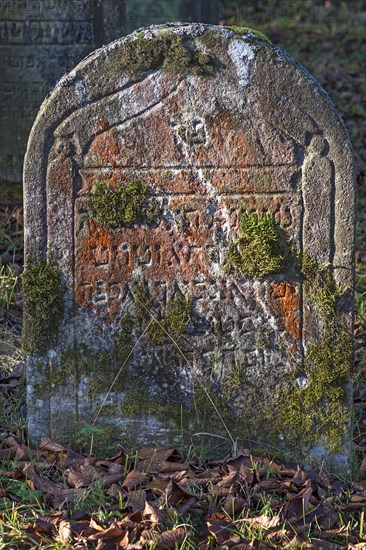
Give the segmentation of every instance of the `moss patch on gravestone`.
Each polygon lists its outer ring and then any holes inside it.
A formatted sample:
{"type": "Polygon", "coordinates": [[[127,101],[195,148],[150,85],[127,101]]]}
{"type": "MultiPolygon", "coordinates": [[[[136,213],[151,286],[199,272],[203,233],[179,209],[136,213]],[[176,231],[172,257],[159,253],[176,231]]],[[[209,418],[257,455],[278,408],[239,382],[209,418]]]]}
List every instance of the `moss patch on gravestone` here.
{"type": "Polygon", "coordinates": [[[64,311],[64,303],[63,298],[65,291],[65,286],[62,282],[61,277],[61,269],[57,266],[53,265],[47,261],[29,262],[22,277],[25,304],[24,315],[24,324],[26,328],[23,335],[23,349],[27,352],[44,352],[54,344],[63,315],[64,311]]]}
{"type": "MultiPolygon", "coordinates": [[[[183,405],[180,403],[169,402],[150,394],[143,385],[131,380],[130,386],[125,392],[123,401],[118,407],[118,413],[127,418],[133,418],[147,416],[153,416],[159,421],[163,422],[169,419],[179,428],[183,419],[183,405]]],[[[185,425],[189,418],[185,417],[185,425]]]]}
{"type": "Polygon", "coordinates": [[[151,326],[148,335],[148,340],[151,345],[156,345],[161,344],[164,339],[170,339],[171,338],[175,340],[188,333],[188,326],[191,319],[192,307],[191,301],[187,297],[182,298],[178,296],[175,296],[169,305],[166,318],[160,321],[159,323],[155,321],[151,326]]]}
{"type": "Polygon", "coordinates": [[[93,191],[90,195],[90,207],[92,216],[99,225],[106,227],[115,228],[128,226],[145,223],[150,224],[154,223],[158,219],[160,211],[158,204],[152,196],[150,187],[146,184],[142,183],[137,179],[133,179],[130,183],[113,187],[99,180],[95,183],[93,191]]]}
{"type": "Polygon", "coordinates": [[[160,32],[158,36],[149,39],[145,38],[144,33],[139,33],[135,39],[125,43],[123,48],[118,57],[113,60],[113,66],[115,70],[121,70],[127,74],[130,78],[137,78],[141,73],[159,68],[169,73],[186,75],[191,74],[208,77],[213,75],[215,71],[215,58],[209,53],[198,48],[193,41],[177,35],[170,31],[165,30],[160,32]]]}
{"type": "Polygon", "coordinates": [[[192,316],[192,301],[187,297],[174,296],[168,306],[165,318],[162,319],[160,315],[152,308],[154,300],[147,286],[146,281],[140,280],[136,286],[135,292],[136,308],[136,319],[141,329],[145,328],[149,321],[153,320],[147,332],[148,343],[153,346],[161,344],[164,339],[169,339],[168,335],[174,339],[188,333],[188,329],[192,316]],[[155,319],[150,316],[154,315],[155,319]]]}
{"type": "Polygon", "coordinates": [[[247,27],[242,27],[234,25],[225,26],[225,28],[232,31],[236,34],[243,36],[244,39],[250,43],[255,43],[259,41],[264,43],[270,45],[272,44],[267,36],[261,32],[247,27]]]}
{"type": "Polygon", "coordinates": [[[302,254],[300,269],[309,302],[313,304],[324,322],[323,336],[309,347],[305,355],[304,366],[295,370],[296,383],[293,387],[278,392],[279,404],[274,420],[280,430],[286,430],[286,437],[301,439],[304,444],[312,444],[315,437],[323,439],[330,454],[341,450],[343,438],[348,428],[349,414],[347,407],[347,384],[350,378],[352,369],[353,341],[351,336],[337,321],[337,301],[343,295],[334,278],[331,265],[318,263],[315,259],[302,254]]]}
{"type": "Polygon", "coordinates": [[[290,251],[285,241],[282,230],[276,222],[273,215],[267,212],[262,215],[254,213],[243,213],[241,217],[241,234],[230,248],[228,255],[227,265],[228,269],[232,269],[240,275],[257,279],[261,278],[272,273],[279,273],[286,270],[290,256],[290,251]]]}
{"type": "Polygon", "coordinates": [[[303,370],[299,370],[296,385],[290,389],[282,390],[279,395],[279,402],[272,420],[277,426],[278,430],[286,433],[286,439],[294,440],[299,439],[305,444],[311,445],[315,439],[324,439],[327,449],[333,454],[341,449],[343,437],[348,427],[349,412],[347,408],[347,396],[346,385],[351,374],[352,340],[349,334],[343,330],[336,330],[328,328],[323,338],[310,346],[306,354],[303,370]]]}
{"type": "Polygon", "coordinates": [[[334,279],[331,265],[327,264],[320,264],[314,259],[303,254],[301,261],[301,270],[304,280],[304,288],[307,292],[309,301],[314,304],[321,315],[328,318],[335,315],[338,299],[341,295],[340,289],[334,279]]]}
{"type": "Polygon", "coordinates": [[[166,319],[166,329],[169,334],[176,336],[182,335],[188,333],[188,325],[190,321],[191,317],[191,313],[192,305],[191,301],[186,297],[182,298],[178,296],[175,296],[172,301],[170,305],[168,313],[166,319]]]}

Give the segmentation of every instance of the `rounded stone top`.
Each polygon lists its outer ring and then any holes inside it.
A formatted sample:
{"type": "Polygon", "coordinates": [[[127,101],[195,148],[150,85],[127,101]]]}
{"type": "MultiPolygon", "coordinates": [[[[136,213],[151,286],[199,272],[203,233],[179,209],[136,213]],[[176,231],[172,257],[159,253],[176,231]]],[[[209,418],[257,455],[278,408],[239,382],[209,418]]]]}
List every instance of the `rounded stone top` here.
{"type": "Polygon", "coordinates": [[[197,23],[168,23],[140,29],[91,53],[69,73],[63,76],[44,101],[31,132],[26,160],[26,171],[30,156],[33,136],[41,129],[54,128],[57,135],[61,135],[61,127],[67,132],[68,125],[64,123],[70,119],[70,114],[135,84],[136,90],[147,78],[157,96],[164,87],[163,82],[176,80],[201,81],[201,91],[206,93],[210,87],[211,95],[204,98],[207,110],[211,110],[217,96],[243,113],[250,110],[254,112],[264,120],[271,118],[274,123],[282,126],[304,145],[308,146],[312,135],[319,125],[331,129],[331,133],[337,135],[337,141],[342,143],[340,150],[350,150],[347,136],[342,123],[327,94],[309,73],[285,52],[275,46],[261,33],[252,29],[233,26],[226,27],[197,23]],[[202,86],[208,80],[211,86],[202,86]]]}
{"type": "MultiPolygon", "coordinates": [[[[134,131],[144,133],[151,142],[144,150],[125,147],[123,155],[115,143],[105,155],[99,147],[99,161],[107,167],[122,164],[149,168],[158,166],[219,166],[223,168],[253,165],[264,167],[294,164],[300,167],[310,154],[326,155],[335,167],[335,190],[341,190],[337,203],[346,217],[351,218],[350,207],[354,190],[353,175],[353,161],[348,137],[342,122],[327,94],[308,72],[285,52],[275,46],[262,34],[247,28],[227,27],[196,23],[169,23],[140,29],[93,52],[61,79],[43,103],[32,130],[25,159],[24,182],[27,197],[32,197],[32,218],[28,225],[41,227],[43,213],[34,206],[43,202],[46,172],[54,142],[63,155],[71,156],[79,168],[94,166],[99,136],[112,135],[120,125],[144,119],[144,113],[152,113],[168,99],[170,107],[165,106],[161,112],[166,115],[165,123],[174,135],[175,156],[169,156],[163,132],[156,130],[162,119],[134,131]],[[204,121],[219,121],[218,129],[209,135],[204,121]],[[173,114],[179,110],[178,120],[173,114]]],[[[47,248],[46,237],[34,236],[38,231],[26,231],[26,254],[45,256],[47,248]]],[[[350,255],[344,251],[339,265],[350,264],[350,255]]],[[[262,191],[282,191],[279,185],[263,187],[262,191]]]]}

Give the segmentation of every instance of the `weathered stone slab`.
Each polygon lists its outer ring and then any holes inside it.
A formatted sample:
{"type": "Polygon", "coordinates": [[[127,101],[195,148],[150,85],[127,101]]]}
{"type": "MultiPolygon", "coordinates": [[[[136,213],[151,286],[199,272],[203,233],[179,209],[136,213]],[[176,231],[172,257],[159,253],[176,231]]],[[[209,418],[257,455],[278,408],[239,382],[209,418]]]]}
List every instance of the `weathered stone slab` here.
{"type": "Polygon", "coordinates": [[[338,468],[347,469],[349,452],[350,391],[353,267],[354,195],[352,155],[346,132],[327,95],[299,64],[256,33],[201,24],[149,27],[96,51],[62,79],[42,106],[29,140],[25,166],[26,248],[24,346],[29,353],[28,370],[29,433],[34,442],[46,433],[61,440],[75,439],[82,428],[91,423],[103,429],[107,440],[131,446],[146,444],[174,444],[196,432],[209,432],[273,447],[294,459],[315,464],[327,459],[338,468]]]}
{"type": "Polygon", "coordinates": [[[0,187],[6,182],[21,183],[22,177],[23,158],[29,133],[42,101],[61,76],[69,71],[88,53],[120,36],[131,32],[140,26],[179,20],[186,21],[201,21],[215,24],[218,20],[218,3],[210,0],[153,0],[0,0],[0,71],[1,75],[0,90],[0,187]]]}

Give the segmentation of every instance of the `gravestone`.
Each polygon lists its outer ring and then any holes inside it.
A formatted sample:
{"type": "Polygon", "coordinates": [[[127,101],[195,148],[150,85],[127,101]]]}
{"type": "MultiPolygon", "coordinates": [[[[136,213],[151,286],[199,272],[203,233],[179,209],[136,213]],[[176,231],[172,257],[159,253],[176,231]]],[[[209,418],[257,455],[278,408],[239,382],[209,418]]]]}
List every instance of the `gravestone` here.
{"type": "Polygon", "coordinates": [[[194,0],[194,2],[182,0],[85,0],[0,0],[0,71],[1,75],[0,90],[0,186],[4,187],[6,182],[19,184],[22,180],[23,159],[29,133],[43,98],[62,75],[69,71],[84,57],[90,52],[124,34],[131,32],[140,26],[155,23],[163,23],[168,20],[199,21],[214,23],[218,22],[218,5],[216,0],[194,0]]]}
{"type": "Polygon", "coordinates": [[[98,428],[100,446],[104,439],[116,445],[173,445],[201,431],[258,446],[269,446],[292,459],[313,465],[327,459],[332,466],[347,470],[349,450],[350,392],[354,225],[354,190],[352,157],[346,130],[325,92],[300,65],[253,30],[197,24],[153,26],[134,33],[93,53],[62,79],[42,105],[29,139],[25,165],[26,268],[23,282],[25,295],[24,346],[28,354],[28,407],[29,435],[35,443],[45,433],[62,441],[74,440],[83,429],[98,428]]]}

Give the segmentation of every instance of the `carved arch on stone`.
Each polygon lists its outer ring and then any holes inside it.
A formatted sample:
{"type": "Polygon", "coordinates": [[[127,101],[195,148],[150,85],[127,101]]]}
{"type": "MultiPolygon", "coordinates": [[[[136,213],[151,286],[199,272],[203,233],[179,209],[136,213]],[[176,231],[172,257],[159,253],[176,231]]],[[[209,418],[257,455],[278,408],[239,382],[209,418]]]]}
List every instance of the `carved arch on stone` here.
{"type": "MultiPolygon", "coordinates": [[[[156,86],[168,93],[179,85],[174,77],[155,73],[134,84],[121,77],[115,90],[107,81],[90,89],[88,81],[93,79],[94,68],[108,53],[122,45],[126,39],[121,40],[91,55],[67,76],[63,78],[43,105],[31,133],[25,160],[24,176],[26,192],[25,213],[27,230],[25,237],[26,259],[46,259],[51,243],[51,254],[59,263],[69,287],[73,287],[74,257],[65,248],[65,242],[72,242],[74,238],[74,206],[80,180],[81,161],[93,137],[105,129],[95,127],[92,114],[99,108],[104,96],[117,105],[122,105],[122,97],[130,97],[130,102],[124,103],[124,109],[130,109],[126,116],[137,116],[146,106],[138,109],[139,91],[146,85],[151,84],[151,101],[155,102],[156,86]],[[73,135],[73,120],[80,116],[81,111],[88,114],[78,136],[73,135]],[[62,208],[58,208],[58,200],[62,200],[62,208]]],[[[317,187],[317,174],[320,170],[329,174],[329,180],[323,184],[331,197],[334,236],[323,236],[335,242],[331,246],[335,277],[344,284],[352,285],[354,213],[354,187],[352,173],[352,157],[347,136],[339,118],[326,96],[305,72],[284,54],[274,53],[277,66],[270,69],[259,62],[253,73],[253,86],[257,85],[261,93],[253,99],[257,104],[251,115],[267,114],[273,125],[289,135],[291,131],[284,121],[290,116],[290,120],[298,118],[300,133],[291,137],[307,151],[303,163],[303,184],[311,184],[314,191],[320,191],[317,187]],[[278,75],[285,65],[296,84],[295,88],[281,89],[282,82],[278,75]]],[[[305,212],[303,236],[311,249],[311,217],[305,212]]],[[[46,433],[40,420],[39,426],[35,421],[34,433],[46,433]]],[[[312,194],[303,197],[305,207],[311,204],[312,194]]],[[[73,292],[68,297],[68,308],[73,307],[73,292]]],[[[350,311],[350,298],[344,310],[350,311]]],[[[109,122],[116,125],[121,119],[109,122]]],[[[323,255],[318,261],[327,261],[323,255]]]]}

